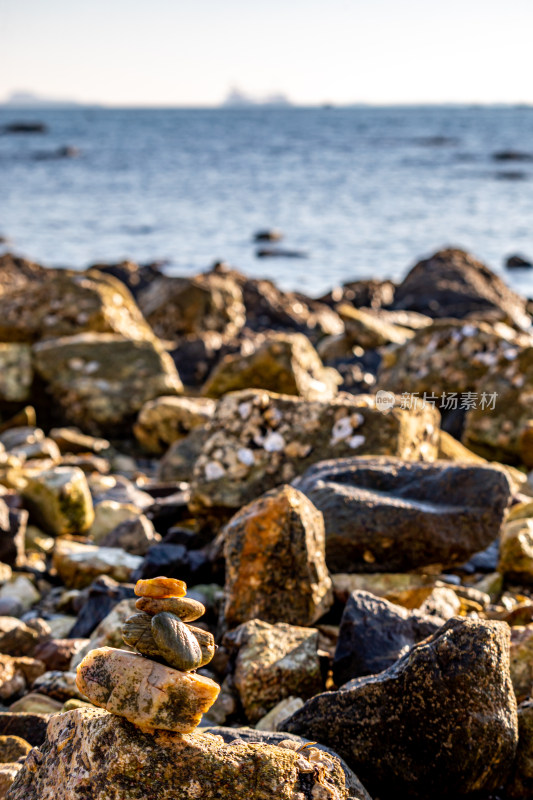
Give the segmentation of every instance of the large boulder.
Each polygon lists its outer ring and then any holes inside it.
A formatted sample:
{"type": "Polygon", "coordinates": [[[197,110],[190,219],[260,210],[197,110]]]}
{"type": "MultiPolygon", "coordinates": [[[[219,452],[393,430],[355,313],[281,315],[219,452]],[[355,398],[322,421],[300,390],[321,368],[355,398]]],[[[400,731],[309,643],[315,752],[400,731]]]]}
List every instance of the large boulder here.
{"type": "Polygon", "coordinates": [[[324,527],[322,515],[302,493],[292,487],[285,485],[272,490],[243,508],[232,518],[223,531],[226,574],[224,614],[226,623],[231,627],[255,618],[273,623],[284,622],[294,625],[307,626],[319,619],[329,608],[333,601],[332,588],[324,558],[324,527]]]}
{"type": "Polygon", "coordinates": [[[11,293],[27,286],[33,282],[42,282],[49,277],[50,273],[56,270],[50,270],[36,263],[10,253],[6,253],[0,256],[0,295],[11,293]]]}
{"type": "Polygon", "coordinates": [[[161,731],[148,734],[121,718],[98,709],[83,708],[55,716],[50,720],[44,745],[31,753],[9,792],[9,800],[83,800],[140,800],[219,800],[225,798],[255,800],[348,800],[366,800],[365,790],[348,789],[342,764],[335,756],[311,746],[300,752],[290,739],[286,746],[239,740],[226,743],[222,737],[206,733],[183,735],[161,731]]]}
{"type": "Polygon", "coordinates": [[[363,591],[354,591],[349,598],[343,612],[333,664],[333,676],[337,687],[355,678],[378,673],[386,669],[415,644],[435,633],[445,621],[438,617],[425,615],[416,610],[409,610],[363,591]]]}
{"type": "Polygon", "coordinates": [[[282,699],[297,695],[305,699],[321,691],[323,685],[317,649],[318,645],[318,630],[279,623],[274,626],[256,619],[243,624],[224,637],[224,645],[236,655],[235,663],[234,684],[239,696],[247,718],[251,723],[256,723],[282,699]]]}
{"type": "Polygon", "coordinates": [[[241,289],[231,277],[212,273],[207,273],[191,278],[162,277],[151,284],[139,297],[139,304],[146,318],[158,336],[168,340],[172,340],[191,334],[199,336],[205,333],[217,333],[225,340],[233,338],[243,326],[245,321],[245,312],[241,289]]]}
{"type": "Polygon", "coordinates": [[[382,456],[328,460],[313,466],[293,484],[307,496],[324,515],[326,535],[326,560],[330,570],[336,572],[399,572],[433,564],[451,565],[464,562],[473,554],[487,547],[498,535],[511,494],[510,481],[504,473],[489,466],[467,465],[440,461],[429,464],[382,456]]]}
{"type": "Polygon", "coordinates": [[[403,409],[396,407],[383,414],[376,405],[376,399],[368,395],[339,395],[329,402],[309,401],[259,390],[248,390],[229,394],[219,401],[213,420],[207,427],[201,453],[195,463],[192,484],[192,503],[195,508],[238,508],[281,482],[288,483],[314,463],[327,458],[340,458],[356,454],[389,454],[404,458],[433,460],[437,455],[439,414],[435,408],[403,409]]]}
{"type": "Polygon", "coordinates": [[[317,352],[304,334],[273,334],[249,353],[225,356],[214,369],[203,389],[203,394],[209,397],[218,398],[231,391],[253,388],[263,389],[289,395],[296,395],[308,400],[330,400],[337,392],[337,387],[341,380],[339,374],[331,368],[324,367],[317,352]]]}
{"type": "Polygon", "coordinates": [[[60,409],[65,419],[87,432],[95,434],[110,432],[116,437],[117,431],[132,423],[135,416],[146,402],[160,395],[181,394],[183,386],[170,357],[156,341],[133,341],[116,334],[102,333],[85,333],[74,336],[48,340],[34,345],[34,362],[36,371],[46,385],[46,391],[60,409]]]}
{"type": "Polygon", "coordinates": [[[343,757],[372,793],[386,800],[399,797],[434,797],[454,799],[478,792],[490,793],[503,783],[513,763],[518,737],[516,702],[509,673],[509,627],[504,623],[456,618],[448,622],[433,636],[417,645],[385,672],[351,681],[339,690],[325,693],[311,699],[283,725],[284,729],[330,746],[343,757]]]}
{"type": "Polygon", "coordinates": [[[452,317],[463,319],[473,312],[495,312],[500,318],[508,319],[520,327],[526,328],[530,326],[530,320],[526,312],[526,300],[507,287],[499,277],[471,255],[463,250],[450,248],[438,252],[414,266],[396,290],[392,308],[414,310],[435,318],[452,317]]]}
{"type": "Polygon", "coordinates": [[[135,571],[142,563],[142,557],[133,555],[119,548],[100,547],[96,545],[62,539],[58,539],[54,549],[53,564],[64,583],[69,587],[79,589],[89,586],[95,579],[102,575],[107,575],[120,582],[128,582],[135,571]]]}
{"type": "Polygon", "coordinates": [[[32,282],[18,289],[0,296],[0,342],[35,342],[39,340],[73,335],[87,331],[119,334],[130,339],[152,339],[153,334],[128,290],[121,282],[110,276],[58,270],[47,274],[46,280],[32,282]]]}

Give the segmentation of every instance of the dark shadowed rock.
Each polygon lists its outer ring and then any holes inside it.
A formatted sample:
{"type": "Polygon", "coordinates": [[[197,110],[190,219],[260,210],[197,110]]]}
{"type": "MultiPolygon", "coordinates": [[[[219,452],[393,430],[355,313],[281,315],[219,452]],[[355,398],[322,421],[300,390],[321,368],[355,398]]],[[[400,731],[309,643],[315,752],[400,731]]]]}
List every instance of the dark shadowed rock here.
{"type": "Polygon", "coordinates": [[[102,575],[94,581],[86,591],[87,599],[79,611],[78,618],[69,635],[71,639],[88,637],[99,624],[121,600],[135,597],[133,584],[120,584],[106,575],[102,575]]]}
{"type": "Polygon", "coordinates": [[[416,610],[410,610],[364,591],[354,591],[349,598],[343,613],[333,665],[333,674],[337,687],[355,678],[378,673],[386,669],[415,644],[435,633],[444,622],[442,618],[425,615],[416,610]]]}
{"type": "Polygon", "coordinates": [[[192,585],[209,582],[211,575],[211,564],[202,550],[188,550],[184,545],[161,542],[149,549],[142,563],[133,576],[133,580],[146,579],[164,575],[170,578],[178,578],[192,585]]]}
{"type": "Polygon", "coordinates": [[[509,674],[509,629],[505,623],[456,618],[448,622],[431,638],[417,645],[384,673],[351,681],[340,690],[324,693],[313,698],[283,724],[284,729],[330,746],[343,757],[370,790],[384,800],[401,797],[436,797],[453,799],[479,791],[489,792],[501,786],[512,765],[518,738],[516,703],[509,674]]]}
{"type": "Polygon", "coordinates": [[[411,462],[384,456],[378,457],[337,459],[322,462],[310,468],[303,477],[294,481],[294,485],[307,495],[324,516],[326,535],[326,559],[329,569],[334,572],[397,572],[431,564],[454,564],[464,562],[474,553],[483,549],[498,536],[505,511],[511,496],[510,481],[504,473],[488,466],[468,465],[437,461],[430,464],[411,462]]]}
{"type": "Polygon", "coordinates": [[[28,511],[21,509],[9,508],[5,500],[0,498],[0,561],[11,566],[20,566],[24,563],[25,555],[25,535],[28,517],[28,511]]]}
{"type": "Polygon", "coordinates": [[[17,713],[6,711],[0,713],[0,735],[6,735],[19,736],[27,741],[35,747],[41,745],[45,739],[46,733],[46,729],[50,714],[17,713]]]}
{"type": "Polygon", "coordinates": [[[472,312],[500,311],[502,318],[508,318],[520,327],[529,327],[530,321],[525,312],[525,300],[506,286],[504,282],[479,261],[463,250],[450,248],[438,252],[429,258],[416,264],[397,288],[392,309],[411,309],[435,317],[452,317],[463,319],[472,312]]]}
{"type": "Polygon", "coordinates": [[[295,625],[310,625],[322,616],[333,603],[331,583],[324,559],[324,528],[322,516],[304,494],[289,486],[284,485],[272,490],[239,511],[230,521],[223,531],[226,567],[225,604],[224,615],[229,628],[257,617],[270,623],[285,622],[295,625]]]}

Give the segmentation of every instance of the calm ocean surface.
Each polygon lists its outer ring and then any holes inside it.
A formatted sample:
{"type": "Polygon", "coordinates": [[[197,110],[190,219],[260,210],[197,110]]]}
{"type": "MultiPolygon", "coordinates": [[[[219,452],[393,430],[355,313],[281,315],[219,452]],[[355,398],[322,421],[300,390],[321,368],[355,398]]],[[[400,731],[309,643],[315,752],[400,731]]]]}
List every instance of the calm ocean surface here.
{"type": "MultiPolygon", "coordinates": [[[[187,110],[40,109],[34,111],[0,108],[0,126],[16,120],[41,120],[49,126],[48,134],[0,135],[0,234],[9,238],[9,249],[49,265],[83,267],[93,262],[131,259],[141,262],[168,259],[170,274],[191,274],[221,259],[252,275],[274,278],[281,286],[317,295],[339,282],[364,277],[401,277],[416,260],[448,244],[469,249],[501,273],[505,257],[516,252],[533,259],[533,160],[496,161],[492,154],[505,149],[533,154],[533,108],[432,108],[237,109],[187,110]],[[276,227],[285,232],[284,247],[307,252],[308,259],[259,259],[252,238],[256,229],[276,227]],[[80,157],[65,159],[42,158],[66,145],[80,149],[80,157]]],[[[520,291],[533,297],[533,272],[506,273],[506,280],[520,291]]]]}

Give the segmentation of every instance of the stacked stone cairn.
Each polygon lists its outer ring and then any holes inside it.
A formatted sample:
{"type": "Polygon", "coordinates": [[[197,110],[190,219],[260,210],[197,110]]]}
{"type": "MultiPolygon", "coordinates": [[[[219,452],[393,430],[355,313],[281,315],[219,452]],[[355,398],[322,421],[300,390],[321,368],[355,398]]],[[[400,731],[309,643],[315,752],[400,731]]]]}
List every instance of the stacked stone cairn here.
{"type": "Polygon", "coordinates": [[[213,659],[215,646],[212,634],[188,624],[206,613],[202,604],[186,596],[186,585],[183,581],[162,577],[137,581],[134,593],[140,597],[135,604],[140,611],[127,619],[122,628],[123,641],[138,653],[106,647],[90,651],[78,667],[76,682],[79,690],[93,704],[125,718],[145,731],[160,729],[181,733],[190,733],[199,725],[202,716],[214,703],[221,689],[214,681],[193,672],[213,659]]]}

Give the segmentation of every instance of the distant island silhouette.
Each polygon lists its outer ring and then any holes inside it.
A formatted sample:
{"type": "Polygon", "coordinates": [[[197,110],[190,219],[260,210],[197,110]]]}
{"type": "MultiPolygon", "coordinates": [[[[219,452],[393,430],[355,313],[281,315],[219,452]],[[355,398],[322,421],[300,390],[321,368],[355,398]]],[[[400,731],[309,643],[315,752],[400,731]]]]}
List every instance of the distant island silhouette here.
{"type": "Polygon", "coordinates": [[[234,87],[229,92],[226,98],[221,105],[223,107],[250,107],[254,106],[281,107],[287,107],[293,105],[286,95],[280,92],[273,93],[262,98],[251,95],[243,91],[238,88],[234,87]]]}
{"type": "Polygon", "coordinates": [[[80,107],[82,104],[73,100],[64,100],[45,97],[33,92],[25,90],[19,90],[13,92],[4,100],[0,102],[0,106],[14,108],[27,109],[42,108],[48,107],[51,108],[69,108],[80,107]]]}

